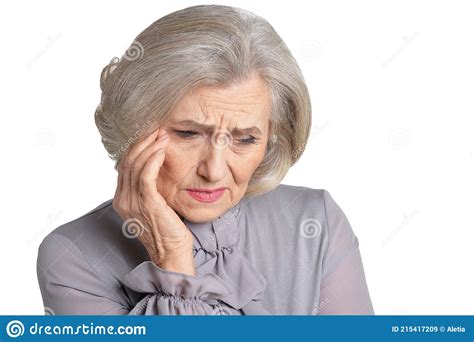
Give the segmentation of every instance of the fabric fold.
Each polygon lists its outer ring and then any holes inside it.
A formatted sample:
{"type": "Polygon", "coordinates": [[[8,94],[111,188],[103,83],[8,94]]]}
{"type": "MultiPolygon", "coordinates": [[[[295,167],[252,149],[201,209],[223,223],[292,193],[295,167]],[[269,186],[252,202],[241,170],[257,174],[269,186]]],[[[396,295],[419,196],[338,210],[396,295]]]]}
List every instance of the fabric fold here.
{"type": "MultiPolygon", "coordinates": [[[[209,252],[202,249],[198,250],[195,256],[195,261],[197,265],[196,272],[203,275],[216,274],[231,290],[229,294],[219,297],[220,300],[236,310],[243,310],[245,314],[245,308],[248,304],[253,302],[252,307],[258,307],[263,297],[264,291],[266,287],[266,281],[262,275],[252,266],[248,260],[234,244],[233,246],[223,247],[217,251],[209,252]]],[[[265,310],[261,310],[261,314],[269,314],[265,310]]]]}
{"type": "Polygon", "coordinates": [[[165,270],[159,267],[153,261],[145,261],[140,264],[124,277],[123,284],[136,292],[147,293],[159,293],[170,296],[179,296],[188,299],[199,299],[209,304],[216,303],[216,299],[225,297],[231,294],[231,290],[217,275],[210,273],[195,277],[190,275],[165,270]]]}
{"type": "MultiPolygon", "coordinates": [[[[207,304],[214,305],[226,314],[263,315],[271,315],[263,306],[262,301],[266,285],[266,280],[255,268],[237,246],[239,235],[239,218],[241,202],[212,222],[195,223],[182,218],[182,220],[194,235],[193,252],[196,270],[196,276],[167,271],[160,268],[151,261],[145,261],[132,270],[122,281],[125,285],[135,291],[144,293],[184,297],[184,299],[198,299],[207,304]]],[[[147,296],[145,300],[149,303],[151,297],[147,296]]]]}

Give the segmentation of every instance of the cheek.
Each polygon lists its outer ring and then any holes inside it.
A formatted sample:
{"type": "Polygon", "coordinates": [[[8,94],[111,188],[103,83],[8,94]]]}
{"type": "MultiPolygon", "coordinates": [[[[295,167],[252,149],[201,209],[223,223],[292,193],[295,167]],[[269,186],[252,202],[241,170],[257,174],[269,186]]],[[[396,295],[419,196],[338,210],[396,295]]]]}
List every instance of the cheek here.
{"type": "Polygon", "coordinates": [[[255,170],[259,165],[263,159],[265,155],[265,148],[259,148],[259,149],[247,154],[235,155],[232,161],[231,166],[233,173],[234,177],[238,183],[246,183],[249,181],[255,170]]]}
{"type": "Polygon", "coordinates": [[[191,148],[187,150],[180,146],[171,142],[170,142],[165,152],[165,158],[159,172],[157,183],[157,189],[164,198],[168,204],[174,208],[178,205],[176,194],[182,189],[186,179],[189,176],[194,165],[194,153],[190,152],[191,148]]]}
{"type": "Polygon", "coordinates": [[[256,169],[263,159],[264,159],[266,150],[266,145],[262,144],[258,146],[259,147],[248,156],[248,164],[252,166],[253,170],[256,169]]]}
{"type": "Polygon", "coordinates": [[[193,151],[193,149],[186,149],[170,142],[167,149],[165,153],[165,158],[160,171],[160,178],[165,178],[170,182],[175,182],[183,179],[185,175],[189,174],[189,171],[195,164],[196,155],[193,151]]]}

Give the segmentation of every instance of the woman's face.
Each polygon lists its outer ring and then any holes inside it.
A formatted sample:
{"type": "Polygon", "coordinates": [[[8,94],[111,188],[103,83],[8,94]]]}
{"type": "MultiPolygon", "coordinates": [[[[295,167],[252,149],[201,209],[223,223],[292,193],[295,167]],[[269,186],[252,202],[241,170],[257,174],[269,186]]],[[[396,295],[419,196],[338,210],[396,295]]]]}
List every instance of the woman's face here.
{"type": "Polygon", "coordinates": [[[269,133],[269,123],[271,107],[269,95],[263,80],[255,74],[244,82],[226,88],[208,87],[197,88],[182,99],[169,119],[164,125],[170,139],[165,155],[165,159],[159,173],[156,187],[171,208],[192,222],[206,222],[216,218],[238,203],[245,194],[251,176],[264,157],[269,133]],[[223,188],[223,190],[212,194],[195,192],[189,189],[213,190],[223,188]]]}

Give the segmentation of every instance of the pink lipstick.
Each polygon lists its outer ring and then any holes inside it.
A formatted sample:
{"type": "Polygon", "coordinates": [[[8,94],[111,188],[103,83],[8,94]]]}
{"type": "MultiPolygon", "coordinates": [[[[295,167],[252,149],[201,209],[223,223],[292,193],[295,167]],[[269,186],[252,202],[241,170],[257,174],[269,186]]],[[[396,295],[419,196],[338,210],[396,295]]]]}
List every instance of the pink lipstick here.
{"type": "Polygon", "coordinates": [[[186,190],[191,197],[201,202],[207,203],[211,203],[217,201],[223,194],[225,190],[225,188],[219,188],[217,189],[186,189],[186,190]]]}

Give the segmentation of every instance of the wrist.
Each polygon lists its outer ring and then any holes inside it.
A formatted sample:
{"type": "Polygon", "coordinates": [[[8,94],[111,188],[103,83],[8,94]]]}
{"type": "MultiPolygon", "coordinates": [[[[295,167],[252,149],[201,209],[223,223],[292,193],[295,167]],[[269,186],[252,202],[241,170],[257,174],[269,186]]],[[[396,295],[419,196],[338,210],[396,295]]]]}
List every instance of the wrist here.
{"type": "Polygon", "coordinates": [[[180,249],[175,249],[171,251],[166,251],[162,252],[160,256],[155,256],[150,259],[159,267],[165,270],[186,274],[190,275],[195,276],[195,268],[193,255],[192,250],[192,244],[191,246],[187,246],[180,249]]]}
{"type": "Polygon", "coordinates": [[[174,261],[156,263],[157,266],[165,270],[174,272],[178,273],[182,273],[187,275],[196,276],[194,262],[186,261],[176,260],[174,261]]]}

